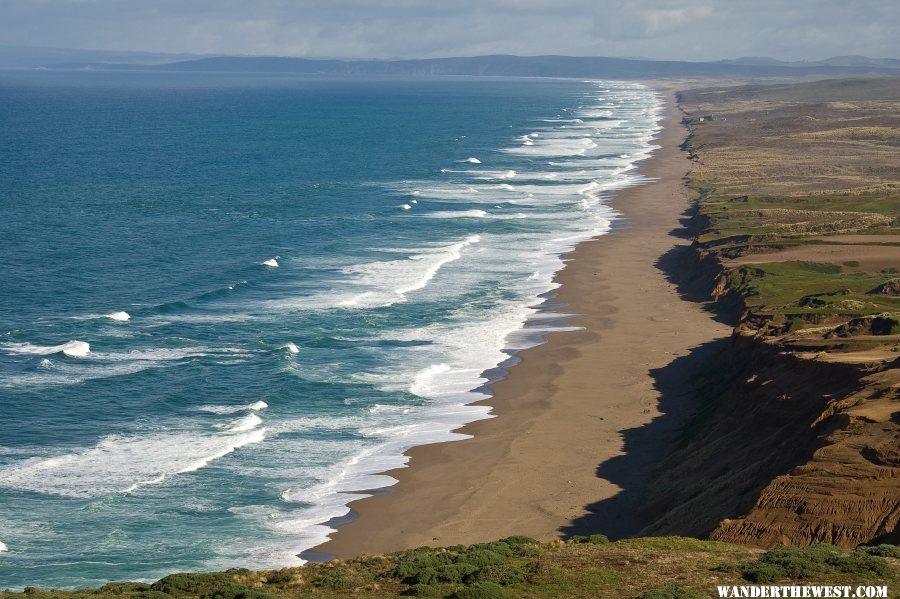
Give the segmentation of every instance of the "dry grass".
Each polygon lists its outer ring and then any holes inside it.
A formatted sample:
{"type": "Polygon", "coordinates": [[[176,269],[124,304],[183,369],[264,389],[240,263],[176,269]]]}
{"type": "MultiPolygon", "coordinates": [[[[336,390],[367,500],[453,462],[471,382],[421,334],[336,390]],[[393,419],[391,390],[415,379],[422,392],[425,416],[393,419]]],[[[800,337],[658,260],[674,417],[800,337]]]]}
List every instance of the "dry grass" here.
{"type": "Polygon", "coordinates": [[[689,185],[696,190],[703,229],[697,240],[719,256],[729,273],[724,278],[732,295],[741,295],[748,308],[742,330],[762,332],[775,338],[798,329],[840,324],[847,319],[896,307],[892,298],[874,297],[855,287],[858,281],[884,283],[900,269],[900,170],[897,157],[900,144],[900,78],[871,80],[840,80],[801,84],[690,90],[679,95],[691,133],[686,146],[697,164],[689,176],[689,185]],[[853,288],[854,296],[812,307],[803,302],[809,291],[826,294],[853,288]],[[800,256],[802,260],[827,264],[828,268],[790,266],[800,256]],[[875,260],[871,248],[858,248],[868,239],[880,240],[875,260]],[[838,241],[830,248],[829,236],[856,235],[854,242],[838,241]],[[765,262],[750,270],[746,264],[765,262]]]}

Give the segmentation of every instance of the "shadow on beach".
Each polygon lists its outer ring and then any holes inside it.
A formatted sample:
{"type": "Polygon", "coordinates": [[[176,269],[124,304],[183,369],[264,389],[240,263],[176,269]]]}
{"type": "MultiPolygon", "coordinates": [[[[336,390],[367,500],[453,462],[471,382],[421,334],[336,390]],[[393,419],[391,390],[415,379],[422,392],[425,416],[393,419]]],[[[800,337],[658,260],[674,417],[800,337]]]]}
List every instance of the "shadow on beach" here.
{"type": "Polygon", "coordinates": [[[655,474],[659,463],[668,455],[676,440],[678,432],[694,408],[692,377],[718,354],[730,340],[726,338],[709,342],[694,348],[686,355],[678,357],[664,367],[651,370],[655,388],[660,394],[658,409],[662,413],[646,425],[621,431],[625,453],[598,465],[596,471],[597,477],[610,481],[622,489],[614,496],[586,506],[587,513],[559,529],[565,537],[601,533],[614,540],[632,536],[639,532],[646,523],[639,515],[644,499],[644,490],[655,474]]]}
{"type": "MultiPolygon", "coordinates": [[[[624,454],[598,464],[595,475],[620,487],[621,491],[614,496],[585,506],[587,513],[559,529],[565,537],[576,535],[604,534],[614,540],[636,535],[646,524],[647,514],[639,514],[645,501],[644,492],[658,470],[660,462],[669,454],[676,444],[679,432],[696,407],[694,379],[731,341],[726,337],[695,346],[685,355],[677,357],[663,367],[649,370],[654,389],[659,393],[658,409],[660,414],[645,425],[621,431],[624,454]]],[[[681,300],[697,304],[716,321],[734,326],[738,317],[734,310],[711,301],[712,277],[702,267],[692,245],[677,244],[657,259],[655,266],[675,288],[681,300]]],[[[668,235],[680,239],[691,239],[696,235],[697,219],[696,207],[692,206],[681,215],[679,227],[670,231],[668,235]]]]}

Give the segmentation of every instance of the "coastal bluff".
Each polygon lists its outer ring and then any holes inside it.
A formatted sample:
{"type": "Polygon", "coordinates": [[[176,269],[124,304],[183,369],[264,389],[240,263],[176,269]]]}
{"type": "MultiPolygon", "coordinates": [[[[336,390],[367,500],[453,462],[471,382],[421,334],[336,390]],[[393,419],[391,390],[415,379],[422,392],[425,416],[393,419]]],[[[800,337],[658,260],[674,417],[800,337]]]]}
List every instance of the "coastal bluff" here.
{"type": "Polygon", "coordinates": [[[646,525],[640,534],[679,533],[756,546],[831,544],[851,548],[861,544],[897,542],[900,505],[900,301],[897,290],[900,261],[900,175],[896,150],[900,137],[900,81],[894,78],[687,90],[678,95],[690,134],[684,146],[695,164],[687,179],[696,201],[688,226],[695,243],[679,257],[672,275],[686,293],[713,298],[717,316],[735,325],[734,334],[694,378],[695,409],[646,492],[641,510],[646,525]]]}

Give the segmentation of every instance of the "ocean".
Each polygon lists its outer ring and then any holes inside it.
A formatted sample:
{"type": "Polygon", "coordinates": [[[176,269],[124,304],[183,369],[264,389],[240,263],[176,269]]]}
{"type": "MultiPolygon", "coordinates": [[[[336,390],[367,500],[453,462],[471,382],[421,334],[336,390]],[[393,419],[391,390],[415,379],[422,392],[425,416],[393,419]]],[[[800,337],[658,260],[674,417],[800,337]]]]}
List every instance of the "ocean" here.
{"type": "Polygon", "coordinates": [[[414,445],[462,438],[450,431],[469,421],[490,417],[485,386],[548,331],[569,328],[564,314],[552,317],[538,309],[552,294],[562,255],[583,240],[611,231],[617,216],[607,205],[611,191],[643,182],[635,167],[652,152],[662,106],[658,94],[636,82],[504,79],[334,80],[272,76],[47,71],[0,73],[0,553],[0,588],[31,586],[78,587],[118,580],[152,580],[173,572],[300,565],[300,553],[326,540],[334,520],[348,516],[346,503],[395,481],[378,473],[406,464],[403,452],[414,445]]]}

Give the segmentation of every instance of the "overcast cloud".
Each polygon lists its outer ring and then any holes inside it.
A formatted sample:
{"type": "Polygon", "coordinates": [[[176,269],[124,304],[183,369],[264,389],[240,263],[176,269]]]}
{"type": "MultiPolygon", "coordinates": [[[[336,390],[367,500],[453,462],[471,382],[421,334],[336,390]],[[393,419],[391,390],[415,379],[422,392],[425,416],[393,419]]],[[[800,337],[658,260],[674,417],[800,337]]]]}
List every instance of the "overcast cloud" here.
{"type": "Polygon", "coordinates": [[[252,54],[321,57],[371,58],[464,56],[497,53],[614,56],[638,56],[665,59],[705,60],[746,56],[769,56],[789,60],[812,60],[847,54],[897,58],[900,14],[896,0],[468,0],[17,0],[0,0],[0,45],[16,45],[207,54],[252,54]]]}

